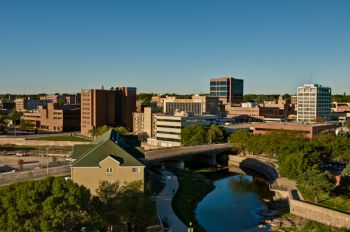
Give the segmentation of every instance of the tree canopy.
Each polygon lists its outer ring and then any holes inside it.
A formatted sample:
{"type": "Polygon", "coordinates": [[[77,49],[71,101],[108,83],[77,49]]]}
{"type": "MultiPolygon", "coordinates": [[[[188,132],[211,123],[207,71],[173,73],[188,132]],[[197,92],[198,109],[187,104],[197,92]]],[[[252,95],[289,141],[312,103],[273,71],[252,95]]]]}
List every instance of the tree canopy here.
{"type": "Polygon", "coordinates": [[[303,172],[297,180],[297,185],[300,191],[307,194],[314,196],[316,196],[320,194],[329,195],[334,188],[335,186],[334,180],[332,178],[329,173],[319,171],[318,169],[308,169],[303,172]]]}
{"type": "Polygon", "coordinates": [[[329,163],[331,161],[341,161],[346,163],[350,161],[350,137],[344,136],[336,136],[332,133],[327,133],[321,134],[312,139],[307,139],[301,134],[296,132],[280,131],[276,131],[262,135],[252,135],[245,131],[238,131],[230,134],[228,141],[239,152],[247,152],[256,155],[263,154],[277,159],[280,173],[284,176],[294,179],[298,178],[306,169],[319,166],[321,164],[329,163]]]}
{"type": "Polygon", "coordinates": [[[83,227],[85,231],[106,231],[107,227],[114,228],[128,228],[128,231],[144,231],[146,227],[154,223],[155,209],[150,197],[141,191],[143,183],[139,181],[132,182],[125,186],[121,186],[117,183],[101,182],[99,189],[97,190],[98,196],[92,196],[88,189],[62,177],[49,177],[43,180],[30,181],[13,184],[8,186],[0,187],[0,231],[82,231],[83,227]]]}
{"type": "Polygon", "coordinates": [[[208,132],[207,133],[207,140],[210,144],[213,143],[218,143],[223,142],[224,138],[224,133],[222,128],[214,124],[212,124],[209,128],[208,132]]]}
{"type": "Polygon", "coordinates": [[[124,225],[128,228],[128,231],[143,231],[150,222],[149,214],[150,215],[154,214],[154,209],[150,198],[141,191],[143,183],[141,181],[137,181],[131,182],[124,186],[120,186],[118,182],[110,183],[106,181],[102,181],[97,191],[98,195],[102,202],[104,202],[105,206],[104,211],[105,209],[106,220],[109,227],[116,227],[124,225]]]}
{"type": "Polygon", "coordinates": [[[0,188],[0,231],[76,231],[80,231],[82,227],[92,230],[96,230],[102,227],[102,219],[98,213],[97,207],[98,203],[98,199],[92,197],[87,189],[61,177],[59,178],[49,177],[43,180],[23,182],[0,188]]]}

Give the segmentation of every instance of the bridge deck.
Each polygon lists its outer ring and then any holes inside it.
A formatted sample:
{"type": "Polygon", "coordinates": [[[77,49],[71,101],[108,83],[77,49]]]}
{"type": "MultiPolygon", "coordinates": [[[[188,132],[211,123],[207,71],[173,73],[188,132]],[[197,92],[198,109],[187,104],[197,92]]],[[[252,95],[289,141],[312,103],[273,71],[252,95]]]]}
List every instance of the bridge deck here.
{"type": "Polygon", "coordinates": [[[202,153],[215,152],[227,151],[231,149],[231,146],[228,144],[211,144],[207,145],[203,145],[184,147],[180,147],[164,149],[150,151],[146,151],[145,154],[145,159],[149,161],[157,160],[161,160],[165,159],[174,158],[185,156],[198,154],[202,153]]]}

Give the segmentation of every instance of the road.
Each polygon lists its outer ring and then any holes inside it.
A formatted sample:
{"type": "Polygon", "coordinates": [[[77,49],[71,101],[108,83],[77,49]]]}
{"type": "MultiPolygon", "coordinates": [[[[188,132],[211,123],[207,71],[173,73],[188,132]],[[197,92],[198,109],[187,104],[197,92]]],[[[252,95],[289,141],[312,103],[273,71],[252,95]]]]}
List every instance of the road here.
{"type": "Polygon", "coordinates": [[[29,170],[16,172],[12,172],[4,173],[0,174],[0,186],[8,185],[13,183],[22,182],[30,180],[36,180],[43,179],[49,176],[65,176],[70,175],[71,171],[70,170],[70,166],[68,165],[63,165],[63,166],[44,168],[29,170]]]}

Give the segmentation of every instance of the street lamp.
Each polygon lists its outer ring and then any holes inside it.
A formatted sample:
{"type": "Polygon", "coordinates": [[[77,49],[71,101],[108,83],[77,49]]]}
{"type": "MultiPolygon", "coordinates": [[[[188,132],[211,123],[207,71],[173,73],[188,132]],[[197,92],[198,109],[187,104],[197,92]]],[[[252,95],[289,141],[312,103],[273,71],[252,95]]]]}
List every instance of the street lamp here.
{"type": "Polygon", "coordinates": [[[189,223],[188,232],[193,232],[192,222],[190,221],[189,223]]]}

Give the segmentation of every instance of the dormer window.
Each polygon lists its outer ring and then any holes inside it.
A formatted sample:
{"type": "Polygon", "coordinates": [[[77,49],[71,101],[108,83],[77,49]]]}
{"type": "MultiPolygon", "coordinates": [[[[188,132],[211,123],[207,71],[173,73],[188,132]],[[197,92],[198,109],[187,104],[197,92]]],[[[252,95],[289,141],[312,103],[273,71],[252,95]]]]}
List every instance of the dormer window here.
{"type": "Polygon", "coordinates": [[[108,169],[107,167],[107,173],[112,173],[113,172],[113,168],[109,167],[108,169]]]}

